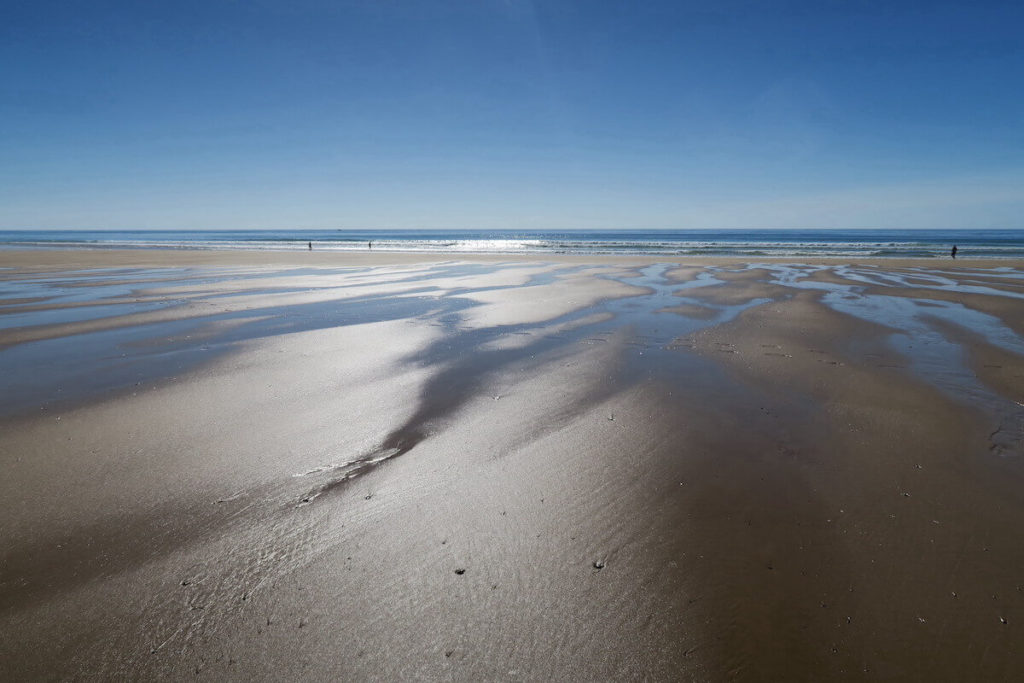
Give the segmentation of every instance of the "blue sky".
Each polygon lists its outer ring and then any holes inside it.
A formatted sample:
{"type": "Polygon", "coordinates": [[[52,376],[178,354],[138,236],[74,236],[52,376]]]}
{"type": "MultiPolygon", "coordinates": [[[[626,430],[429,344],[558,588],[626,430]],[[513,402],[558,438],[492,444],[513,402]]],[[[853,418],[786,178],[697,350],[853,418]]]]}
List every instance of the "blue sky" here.
{"type": "Polygon", "coordinates": [[[344,1],[7,2],[0,30],[0,228],[505,228],[512,229],[850,227],[895,228],[1024,228],[1024,10],[1019,3],[857,2],[572,2],[560,0],[344,1]]]}

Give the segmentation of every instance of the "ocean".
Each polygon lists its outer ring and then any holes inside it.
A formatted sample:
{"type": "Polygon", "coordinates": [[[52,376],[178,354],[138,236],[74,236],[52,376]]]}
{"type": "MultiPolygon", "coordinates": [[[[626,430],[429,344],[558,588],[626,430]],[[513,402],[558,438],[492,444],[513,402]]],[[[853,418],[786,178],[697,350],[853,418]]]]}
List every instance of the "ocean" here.
{"type": "Polygon", "coordinates": [[[1024,230],[794,230],[553,231],[391,230],[296,230],[253,230],[168,231],[30,230],[0,231],[0,249],[83,248],[205,249],[210,250],[303,250],[311,243],[316,250],[348,251],[380,251],[389,252],[549,254],[598,254],[748,257],[870,257],[879,258],[922,257],[947,258],[954,244],[963,258],[1024,258],[1024,230]]]}

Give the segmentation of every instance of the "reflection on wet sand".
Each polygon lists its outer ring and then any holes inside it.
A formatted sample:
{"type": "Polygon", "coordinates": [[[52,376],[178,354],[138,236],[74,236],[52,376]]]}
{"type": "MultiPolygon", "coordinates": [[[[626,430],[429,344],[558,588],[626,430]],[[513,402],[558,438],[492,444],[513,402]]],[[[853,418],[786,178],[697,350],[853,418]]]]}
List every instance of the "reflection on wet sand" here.
{"type": "Polygon", "coordinates": [[[873,265],[536,263],[511,261],[344,267],[183,267],[5,271],[0,286],[0,447],[10,475],[2,486],[5,545],[0,591],[3,673],[21,677],[205,675],[218,678],[284,675],[489,678],[498,677],[808,678],[980,671],[997,678],[1023,664],[1014,650],[990,650],[1017,632],[1024,596],[1007,569],[1024,560],[1014,538],[1024,515],[1020,481],[1024,412],[1024,344],[1015,319],[1024,272],[1008,267],[958,269],[873,265]],[[58,614],[72,615],[56,642],[45,634],[58,614]]]}

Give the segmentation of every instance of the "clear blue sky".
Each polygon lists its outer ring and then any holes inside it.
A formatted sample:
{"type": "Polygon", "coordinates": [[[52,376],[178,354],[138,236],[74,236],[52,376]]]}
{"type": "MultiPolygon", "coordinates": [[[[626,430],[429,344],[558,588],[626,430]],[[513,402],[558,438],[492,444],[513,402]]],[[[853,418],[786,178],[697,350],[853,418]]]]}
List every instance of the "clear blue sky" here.
{"type": "Polygon", "coordinates": [[[1017,2],[666,2],[296,0],[61,2],[5,0],[0,30],[0,228],[443,228],[1024,227],[1024,4],[1017,2]]]}

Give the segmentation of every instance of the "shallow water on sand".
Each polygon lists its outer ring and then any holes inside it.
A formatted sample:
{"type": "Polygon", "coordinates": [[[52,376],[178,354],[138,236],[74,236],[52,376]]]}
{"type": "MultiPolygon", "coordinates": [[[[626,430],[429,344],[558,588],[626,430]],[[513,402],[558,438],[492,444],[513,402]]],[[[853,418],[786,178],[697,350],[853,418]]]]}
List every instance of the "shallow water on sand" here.
{"type": "MultiPolygon", "coordinates": [[[[622,331],[630,337],[628,347],[641,354],[670,349],[677,352],[658,361],[686,362],[687,337],[700,330],[727,323],[751,308],[767,304],[771,299],[759,296],[726,305],[692,293],[729,286],[717,276],[737,270],[730,267],[706,267],[682,282],[665,277],[671,266],[657,264],[600,276],[646,290],[644,294],[611,298],[543,323],[461,330],[461,313],[477,305],[470,297],[483,292],[556,284],[588,270],[587,266],[549,266],[514,285],[472,286],[473,276],[526,268],[527,263],[479,264],[447,263],[415,268],[157,269],[96,269],[55,274],[16,274],[3,280],[5,300],[29,300],[32,304],[0,304],[0,349],[4,342],[3,331],[16,332],[107,319],[120,324],[109,329],[89,330],[16,344],[0,351],[5,376],[0,381],[0,416],[72,404],[99,394],[141,386],[206,363],[242,343],[275,335],[404,318],[442,326],[444,339],[410,362],[431,364],[452,356],[464,359],[448,371],[453,375],[498,372],[507,364],[573,344],[601,342],[622,331]],[[536,337],[531,343],[499,352],[480,350],[491,341],[515,335],[536,337]],[[543,326],[571,324],[599,312],[612,317],[553,335],[543,334],[543,326]],[[296,293],[325,292],[327,297],[307,303],[273,304],[275,298],[296,293]],[[400,286],[389,293],[350,296],[347,290],[368,284],[400,286]],[[181,313],[168,319],[133,324],[133,315],[170,309],[181,313]],[[232,297],[264,297],[262,305],[231,310],[232,297]],[[699,317],[669,311],[687,304],[700,310],[699,317]],[[453,279],[466,284],[438,290],[434,283],[453,279]],[[273,279],[296,284],[283,287],[263,284],[273,279]],[[173,287],[174,297],[162,294],[173,287]]],[[[746,270],[766,272],[764,282],[790,289],[820,291],[820,302],[834,310],[890,329],[889,346],[903,357],[910,371],[958,400],[998,416],[999,423],[1014,426],[1002,434],[1001,452],[1023,437],[1024,407],[986,387],[972,370],[961,342],[948,333],[950,327],[963,329],[1010,353],[1024,355],[1024,339],[1001,319],[957,302],[928,297],[931,292],[961,292],[1019,299],[1024,295],[1004,283],[1024,276],[1011,268],[969,269],[963,285],[951,271],[920,268],[880,271],[876,267],[783,265],[750,264],[746,270]],[[832,275],[830,282],[815,276],[832,275]]],[[[410,425],[383,442],[382,448],[408,450],[424,427],[410,425]]]]}
{"type": "MultiPolygon", "coordinates": [[[[997,438],[991,446],[996,452],[1021,454],[1024,437],[1024,408],[1019,399],[1003,396],[986,386],[970,366],[970,356],[962,341],[949,333],[950,329],[961,329],[978,336],[988,344],[1024,357],[1024,338],[998,317],[969,308],[962,303],[929,297],[930,292],[959,292],[1020,299],[1024,293],[988,285],[963,285],[954,279],[918,268],[909,273],[879,273],[870,268],[758,265],[749,267],[771,271],[774,284],[823,292],[820,301],[834,310],[894,330],[888,339],[889,346],[901,355],[915,374],[967,406],[980,409],[995,417],[997,438]],[[830,271],[848,283],[807,280],[808,276],[824,270],[830,271]],[[899,288],[899,293],[883,294],[886,288],[899,288]]],[[[1020,277],[1022,273],[1000,269],[987,276],[1020,277]]],[[[987,273],[975,271],[970,277],[983,279],[987,273]]]]}
{"type": "MultiPolygon", "coordinates": [[[[0,449],[29,485],[9,486],[8,509],[34,531],[8,535],[0,584],[0,628],[30,644],[59,609],[71,615],[66,640],[90,645],[49,663],[30,646],[19,649],[16,661],[47,678],[79,674],[142,677],[210,670],[220,679],[296,673],[305,636],[324,638],[308,660],[320,676],[364,677],[376,672],[441,678],[462,660],[461,679],[494,677],[513,668],[527,677],[719,677],[746,670],[811,679],[884,662],[892,673],[930,665],[924,656],[887,653],[895,631],[915,648],[946,638],[921,631],[932,615],[894,626],[883,618],[891,602],[900,613],[975,589],[1001,598],[942,617],[942,632],[957,633],[961,622],[988,638],[1019,605],[1005,566],[1014,566],[1015,494],[999,489],[976,523],[951,512],[963,495],[982,508],[991,483],[972,468],[1012,467],[1022,453],[1024,411],[1016,396],[977,373],[979,349],[1024,358],[1019,321],[957,294],[1016,303],[1024,273],[1002,267],[970,270],[766,264],[697,267],[660,264],[632,267],[511,262],[316,269],[132,269],[0,274],[0,424],[42,435],[33,470],[12,448],[0,449]],[[921,471],[895,458],[915,458],[940,475],[949,464],[897,443],[875,464],[869,421],[843,432],[879,398],[857,392],[887,383],[922,414],[906,431],[939,452],[943,426],[931,414],[952,416],[990,436],[978,441],[970,429],[954,433],[959,492],[916,484],[913,509],[872,498],[885,482],[902,505],[921,471]],[[108,434],[82,433],[74,418],[108,405],[129,412],[144,389],[156,407],[171,378],[212,390],[229,381],[242,412],[176,427],[161,444],[166,417],[143,410],[124,423],[115,409],[108,434]],[[782,319],[766,316],[772,339],[744,321],[800,302],[855,333],[810,350],[782,319]],[[65,520],[53,499],[25,497],[66,475],[96,496],[80,519],[65,520]],[[919,577],[944,563],[969,568],[974,584],[953,571],[922,580],[924,597],[905,600],[870,583],[875,575],[919,577]],[[117,459],[153,472],[149,498],[110,505],[124,476],[117,459]],[[852,475],[868,477],[848,504],[821,491],[852,475]],[[352,333],[331,357],[305,340],[333,331],[352,333]],[[257,647],[278,621],[271,608],[297,615],[292,632],[257,647]],[[402,350],[372,348],[376,331],[401,325],[415,342],[381,337],[402,350]],[[303,380],[267,374],[265,386],[245,383],[279,364],[303,380]],[[300,390],[319,372],[333,379],[312,397],[300,390]],[[261,441],[287,444],[260,461],[261,441]],[[75,462],[83,440],[98,464],[75,462]],[[453,645],[443,640],[457,623],[469,624],[453,645]],[[377,393],[394,402],[362,411],[377,393]],[[371,633],[379,646],[348,650],[371,633]],[[248,656],[246,675],[235,670],[239,650],[248,656]],[[890,355],[873,365],[865,349],[890,355]],[[312,613],[332,628],[315,632],[312,613]],[[371,348],[353,346],[364,329],[371,348]]],[[[987,663],[973,654],[960,660],[967,670],[987,663]]]]}

